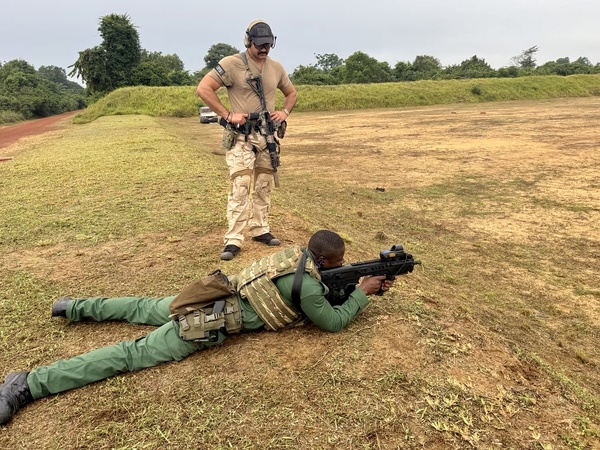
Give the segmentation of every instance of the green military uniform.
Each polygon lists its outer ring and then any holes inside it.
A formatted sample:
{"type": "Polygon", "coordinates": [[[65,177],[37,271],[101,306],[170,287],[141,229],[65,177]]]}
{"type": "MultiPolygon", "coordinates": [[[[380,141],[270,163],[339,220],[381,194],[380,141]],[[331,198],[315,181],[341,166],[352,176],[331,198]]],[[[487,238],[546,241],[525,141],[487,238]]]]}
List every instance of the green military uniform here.
{"type": "MultiPolygon", "coordinates": [[[[69,302],[65,316],[72,321],[91,319],[98,321],[111,320],[125,320],[130,322],[160,326],[145,337],[132,341],[126,341],[32,370],[26,378],[33,400],[75,388],[124,372],[140,370],[164,362],[183,359],[197,350],[222,343],[228,336],[220,331],[216,342],[192,342],[182,340],[179,335],[179,323],[169,318],[170,313],[169,306],[174,296],[162,298],[150,298],[128,297],[111,299],[105,298],[88,298],[69,302]]],[[[336,332],[346,327],[350,322],[370,302],[362,290],[356,289],[343,305],[332,307],[325,297],[329,289],[309,273],[303,273],[300,297],[300,305],[303,315],[322,330],[336,332]]],[[[265,329],[265,324],[245,298],[241,297],[240,302],[242,313],[242,331],[265,329]]],[[[292,286],[295,273],[289,273],[273,280],[284,301],[292,308],[292,286]]]]}

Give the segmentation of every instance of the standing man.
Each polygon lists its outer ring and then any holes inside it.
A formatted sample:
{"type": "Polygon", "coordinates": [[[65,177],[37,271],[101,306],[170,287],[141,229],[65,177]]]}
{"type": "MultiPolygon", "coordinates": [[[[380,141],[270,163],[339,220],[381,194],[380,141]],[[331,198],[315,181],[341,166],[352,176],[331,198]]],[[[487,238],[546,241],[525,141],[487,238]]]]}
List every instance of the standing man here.
{"type": "Polygon", "coordinates": [[[250,233],[253,240],[272,246],[278,246],[281,242],[271,234],[268,222],[271,189],[274,183],[274,171],[267,145],[267,140],[262,128],[254,121],[249,120],[249,113],[261,113],[263,101],[273,122],[282,125],[291,112],[297,101],[297,92],[285,70],[279,62],[269,57],[269,50],[275,46],[276,39],[267,23],[261,20],[256,20],[250,24],[246,30],[244,38],[245,52],[223,58],[213,70],[203,77],[197,88],[197,94],[205,104],[218,114],[229,124],[225,133],[237,130],[227,148],[226,159],[231,180],[227,209],[228,229],[224,237],[225,246],[221,256],[221,260],[232,260],[240,250],[244,239],[243,231],[248,223],[250,191],[252,194],[252,210],[249,222],[250,233]],[[228,110],[219,99],[215,91],[222,87],[226,87],[232,111],[228,110]],[[264,98],[262,102],[257,92],[248,81],[252,77],[260,77],[262,82],[264,98]],[[282,110],[275,110],[275,95],[278,88],[285,96],[282,110]]]}

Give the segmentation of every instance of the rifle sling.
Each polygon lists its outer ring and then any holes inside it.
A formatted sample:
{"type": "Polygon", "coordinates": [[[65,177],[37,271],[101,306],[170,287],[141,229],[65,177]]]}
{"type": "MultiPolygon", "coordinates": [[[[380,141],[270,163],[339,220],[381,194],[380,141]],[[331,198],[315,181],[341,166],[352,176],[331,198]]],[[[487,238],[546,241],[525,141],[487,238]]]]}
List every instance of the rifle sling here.
{"type": "Polygon", "coordinates": [[[295,273],[291,293],[291,297],[293,305],[299,310],[301,311],[301,300],[300,296],[302,283],[302,279],[305,269],[307,255],[305,250],[302,255],[295,273]]]}

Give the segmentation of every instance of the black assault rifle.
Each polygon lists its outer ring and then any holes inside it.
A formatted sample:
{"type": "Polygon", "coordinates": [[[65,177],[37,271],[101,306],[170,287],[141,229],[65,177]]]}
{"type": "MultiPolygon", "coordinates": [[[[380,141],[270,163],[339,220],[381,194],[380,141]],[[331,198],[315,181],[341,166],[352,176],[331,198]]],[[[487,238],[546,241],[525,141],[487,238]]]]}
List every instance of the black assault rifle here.
{"type": "Polygon", "coordinates": [[[280,159],[278,151],[278,144],[275,136],[276,130],[267,107],[263,89],[262,78],[259,76],[251,76],[246,80],[251,87],[260,98],[262,111],[258,113],[250,113],[248,117],[249,120],[256,120],[262,135],[265,136],[268,150],[270,155],[272,167],[274,171],[274,179],[275,187],[279,187],[279,176],[277,171],[280,164],[280,159]]]}
{"type": "MultiPolygon", "coordinates": [[[[414,259],[411,254],[405,252],[401,244],[391,245],[390,250],[381,250],[379,259],[353,263],[339,267],[321,270],[321,280],[325,285],[329,287],[330,291],[326,298],[333,305],[338,305],[343,303],[355,289],[360,279],[365,276],[369,276],[386,275],[386,279],[393,280],[396,276],[406,274],[413,271],[414,266],[422,263],[414,259]]],[[[380,290],[376,295],[382,295],[383,291],[380,290]]]]}

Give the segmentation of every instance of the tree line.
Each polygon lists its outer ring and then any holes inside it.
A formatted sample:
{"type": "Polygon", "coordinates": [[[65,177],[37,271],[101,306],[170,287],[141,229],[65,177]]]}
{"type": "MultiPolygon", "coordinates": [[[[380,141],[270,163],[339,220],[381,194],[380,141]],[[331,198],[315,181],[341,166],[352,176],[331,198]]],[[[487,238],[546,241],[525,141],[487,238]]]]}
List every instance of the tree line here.
{"type": "Polygon", "coordinates": [[[535,56],[539,48],[535,46],[525,50],[519,55],[512,58],[512,65],[495,70],[484,59],[474,56],[458,64],[443,67],[437,58],[427,55],[419,55],[411,62],[399,61],[393,68],[388,62],[381,62],[360,51],[354,53],[344,60],[333,54],[316,55],[316,64],[300,66],[290,75],[295,84],[328,85],[362,83],[401,82],[424,80],[466,79],[471,78],[504,78],[537,75],[558,75],[563,76],[577,74],[600,74],[600,64],[593,65],[587,57],[581,57],[572,62],[567,57],[537,65],[535,56]]]}
{"type": "MultiPolygon", "coordinates": [[[[138,31],[128,15],[111,14],[101,18],[98,30],[102,39],[100,45],[80,51],[78,58],[71,67],[68,76],[81,79],[86,88],[68,80],[66,71],[56,66],[41,67],[37,70],[25,61],[14,60],[0,65],[0,124],[13,114],[15,120],[52,115],[82,107],[116,89],[128,86],[175,86],[194,85],[224,57],[240,52],[233,46],[223,43],[212,44],[204,58],[205,68],[192,73],[185,70],[183,63],[177,54],[164,55],[160,52],[152,52],[142,48],[138,31]]],[[[511,66],[494,69],[483,59],[475,55],[459,64],[443,67],[437,58],[427,55],[419,55],[411,62],[401,61],[392,66],[387,62],[381,62],[361,51],[357,51],[344,60],[335,54],[316,54],[316,64],[299,65],[289,76],[296,85],[328,85],[366,83],[399,82],[469,78],[516,77],[535,75],[551,75],[594,74],[600,73],[600,63],[593,65],[585,56],[572,61],[567,57],[537,65],[536,56],[539,47],[534,46],[513,57],[511,66]]]]}
{"type": "Polygon", "coordinates": [[[36,69],[24,60],[13,60],[0,65],[0,124],[38,117],[45,117],[86,107],[86,96],[84,88],[76,82],[68,80],[65,69],[55,66],[42,66],[36,69]]]}

